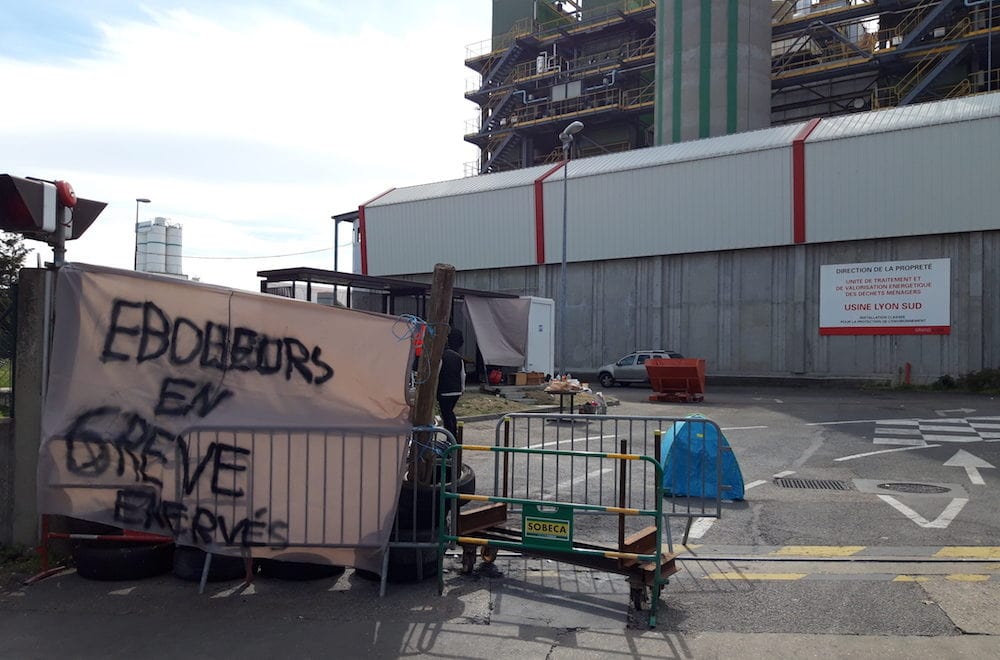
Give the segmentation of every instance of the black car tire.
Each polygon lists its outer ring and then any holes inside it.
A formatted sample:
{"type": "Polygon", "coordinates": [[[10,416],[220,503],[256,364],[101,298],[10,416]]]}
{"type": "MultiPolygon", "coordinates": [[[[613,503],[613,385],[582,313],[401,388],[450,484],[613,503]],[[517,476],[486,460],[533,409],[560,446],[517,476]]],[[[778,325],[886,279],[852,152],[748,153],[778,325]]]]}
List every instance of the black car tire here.
{"type": "Polygon", "coordinates": [[[613,387],[616,383],[615,379],[610,373],[606,372],[602,372],[599,376],[599,380],[602,387],[609,388],[613,387]]]}
{"type": "MultiPolygon", "coordinates": [[[[174,554],[173,567],[173,576],[183,580],[200,582],[202,575],[206,554],[203,549],[187,546],[178,546],[174,554]]],[[[244,578],[246,574],[246,566],[243,558],[217,554],[213,554],[207,578],[209,582],[229,581],[244,578]]]]}
{"type": "Polygon", "coordinates": [[[262,559],[259,563],[259,574],[264,577],[289,581],[305,581],[329,578],[338,576],[344,573],[345,567],[336,565],[294,561],[288,561],[277,559],[262,559]]]}
{"type": "Polygon", "coordinates": [[[174,550],[174,543],[145,543],[125,541],[85,543],[78,545],[73,549],[73,557],[78,575],[86,579],[103,581],[136,580],[161,575],[170,571],[174,550]]]}
{"type": "MultiPolygon", "coordinates": [[[[405,482],[400,493],[396,518],[399,530],[424,529],[441,522],[441,516],[433,513],[437,511],[439,501],[440,491],[437,485],[415,485],[410,482],[405,482]],[[416,509],[416,517],[414,520],[414,509],[416,509]],[[411,490],[416,488],[416,494],[411,490]]],[[[475,494],[476,486],[476,476],[474,470],[467,464],[463,464],[461,468],[460,477],[456,487],[457,492],[463,494],[475,494]]],[[[469,501],[460,501],[458,506],[464,506],[469,501]]],[[[450,481],[445,487],[451,489],[450,481]]]]}
{"type": "MultiPolygon", "coordinates": [[[[391,583],[410,583],[436,576],[438,572],[438,557],[437,550],[433,548],[390,548],[387,581],[391,583]],[[418,562],[421,570],[418,576],[418,562]]],[[[438,542],[438,529],[420,529],[400,534],[400,541],[428,542],[438,542]]],[[[380,581],[379,573],[362,569],[355,569],[355,574],[362,579],[373,581],[380,581]]]]}

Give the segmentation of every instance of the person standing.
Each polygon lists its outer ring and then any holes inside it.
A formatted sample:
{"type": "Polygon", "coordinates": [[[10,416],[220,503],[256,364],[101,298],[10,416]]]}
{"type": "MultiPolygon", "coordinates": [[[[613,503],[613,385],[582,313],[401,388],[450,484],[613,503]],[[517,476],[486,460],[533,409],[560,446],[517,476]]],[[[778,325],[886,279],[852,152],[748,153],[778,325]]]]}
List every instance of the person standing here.
{"type": "Polygon", "coordinates": [[[454,411],[457,403],[464,391],[465,378],[464,361],[459,351],[465,342],[462,332],[456,328],[452,328],[449,333],[445,350],[442,355],[437,390],[437,400],[441,413],[443,426],[457,438],[457,418],[454,411]]]}

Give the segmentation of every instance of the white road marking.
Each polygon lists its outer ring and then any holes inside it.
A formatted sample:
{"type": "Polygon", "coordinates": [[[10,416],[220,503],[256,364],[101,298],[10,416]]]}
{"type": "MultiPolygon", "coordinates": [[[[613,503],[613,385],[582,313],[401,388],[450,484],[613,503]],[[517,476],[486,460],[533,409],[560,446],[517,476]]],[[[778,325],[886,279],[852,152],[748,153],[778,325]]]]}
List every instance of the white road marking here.
{"type": "Polygon", "coordinates": [[[933,444],[924,444],[924,445],[901,447],[890,449],[868,452],[837,458],[833,460],[837,462],[849,460],[881,454],[913,450],[914,449],[918,449],[934,447],[938,447],[941,445],[933,444]]]}
{"type": "Polygon", "coordinates": [[[942,417],[945,417],[952,413],[967,414],[975,412],[975,409],[959,408],[960,409],[955,409],[935,410],[935,413],[942,417]]]}
{"type": "Polygon", "coordinates": [[[791,470],[789,470],[787,471],[780,472],[774,475],[773,474],[774,478],[781,478],[795,474],[795,471],[791,470]]]}
{"type": "Polygon", "coordinates": [[[935,529],[946,529],[963,508],[968,501],[968,498],[954,498],[940,515],[933,521],[929,521],[925,518],[896,499],[890,496],[880,494],[877,496],[922,528],[935,529]]]}
{"type": "Polygon", "coordinates": [[[769,427],[765,426],[747,426],[745,427],[731,427],[721,428],[720,430],[724,431],[745,430],[765,429],[769,427]]]}
{"type": "Polygon", "coordinates": [[[979,468],[992,469],[996,467],[992,464],[964,450],[958,450],[954,456],[943,464],[944,466],[961,467],[965,469],[970,480],[975,485],[986,485],[978,470],[979,468]]]}
{"type": "Polygon", "coordinates": [[[210,598],[226,598],[231,596],[238,592],[242,588],[247,584],[242,582],[235,586],[224,590],[215,594],[210,598]]]}
{"type": "Polygon", "coordinates": [[[947,435],[925,434],[923,436],[924,440],[936,442],[968,443],[981,441],[980,435],[947,435]]]}
{"type": "Polygon", "coordinates": [[[131,594],[136,588],[134,585],[133,587],[129,587],[117,590],[110,591],[108,595],[121,596],[126,596],[131,594]]]}
{"type": "Polygon", "coordinates": [[[612,466],[601,469],[595,470],[577,477],[563,480],[557,483],[557,490],[569,486],[575,485],[580,482],[596,476],[599,480],[601,476],[607,473],[615,472],[616,468],[612,466]]]}
{"type": "Polygon", "coordinates": [[[610,438],[616,438],[620,436],[617,434],[610,434],[612,435],[590,436],[584,435],[580,436],[564,437],[554,441],[546,442],[534,445],[529,445],[525,448],[532,449],[544,448],[555,445],[564,444],[575,443],[579,441],[594,440],[598,440],[610,438]]]}
{"type": "Polygon", "coordinates": [[[775,398],[774,401],[779,404],[783,404],[783,400],[775,398]]]}
{"type": "Polygon", "coordinates": [[[256,594],[255,583],[250,583],[247,587],[242,593],[241,595],[245,596],[252,595],[256,594]]]}
{"type": "Polygon", "coordinates": [[[917,447],[922,447],[927,445],[923,438],[915,439],[888,437],[875,437],[873,440],[873,444],[892,445],[907,445],[917,447]]]}
{"type": "Polygon", "coordinates": [[[825,422],[807,423],[806,426],[816,426],[839,425],[861,424],[866,423],[875,423],[884,420],[865,419],[867,420],[851,420],[837,421],[825,422]]]}
{"type": "Polygon", "coordinates": [[[922,431],[918,428],[891,428],[883,425],[879,425],[878,430],[881,433],[889,433],[899,435],[913,435],[920,436],[922,431]]]}
{"type": "MultiPolygon", "coordinates": [[[[699,517],[694,520],[688,534],[688,538],[700,539],[707,533],[717,519],[709,517],[699,517]]],[[[749,490],[757,486],[767,483],[767,480],[757,480],[745,485],[744,490],[749,490]]]]}
{"type": "Polygon", "coordinates": [[[700,539],[711,527],[717,519],[713,518],[699,517],[694,520],[689,532],[689,538],[700,539]]]}
{"type": "Polygon", "coordinates": [[[963,423],[951,425],[929,424],[920,426],[920,430],[923,432],[927,431],[938,432],[947,432],[954,431],[968,433],[974,430],[968,423],[963,421],[963,423]]]}

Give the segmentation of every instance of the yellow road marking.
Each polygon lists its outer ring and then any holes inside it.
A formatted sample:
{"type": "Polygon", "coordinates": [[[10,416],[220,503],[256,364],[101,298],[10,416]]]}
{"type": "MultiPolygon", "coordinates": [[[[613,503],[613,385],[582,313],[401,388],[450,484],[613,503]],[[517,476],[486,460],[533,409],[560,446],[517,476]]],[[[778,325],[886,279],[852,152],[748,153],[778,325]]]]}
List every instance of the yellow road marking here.
{"type": "Polygon", "coordinates": [[[867,546],[785,546],[769,554],[780,556],[797,556],[820,557],[845,557],[853,555],[865,549],[867,546]]]}
{"type": "Polygon", "coordinates": [[[981,582],[990,580],[991,576],[980,574],[953,574],[946,576],[947,580],[959,582],[981,582]]]}
{"type": "Polygon", "coordinates": [[[1000,559],[1000,546],[952,546],[943,548],[934,555],[936,557],[963,558],[1000,559]]]}
{"type": "Polygon", "coordinates": [[[705,576],[705,579],[718,580],[738,580],[755,581],[778,580],[798,580],[804,578],[808,574],[802,573],[757,573],[735,572],[722,572],[718,573],[712,573],[705,576]]]}
{"type": "Polygon", "coordinates": [[[893,582],[925,582],[930,580],[930,577],[925,576],[899,575],[893,579],[893,582]]]}

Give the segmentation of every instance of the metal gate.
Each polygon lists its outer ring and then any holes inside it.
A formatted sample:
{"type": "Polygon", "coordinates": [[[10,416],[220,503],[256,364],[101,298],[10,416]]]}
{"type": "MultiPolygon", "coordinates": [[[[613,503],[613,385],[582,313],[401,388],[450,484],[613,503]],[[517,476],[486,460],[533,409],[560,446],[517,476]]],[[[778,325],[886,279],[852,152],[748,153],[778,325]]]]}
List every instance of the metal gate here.
{"type": "MultiPolygon", "coordinates": [[[[723,482],[722,456],[732,450],[722,441],[723,435],[716,423],[706,418],[687,418],[597,415],[558,415],[535,413],[514,413],[506,416],[496,424],[495,447],[545,449],[607,453],[623,452],[652,458],[663,466],[668,459],[661,454],[664,438],[684,434],[690,445],[690,452],[707,458],[688,462],[682,471],[673,470],[666,476],[673,480],[674,489],[664,488],[664,530],[670,553],[674,550],[669,518],[684,520],[685,538],[694,518],[721,518],[722,496],[727,487],[723,482]]],[[[606,506],[620,506],[621,501],[627,502],[626,506],[641,509],[656,509],[656,491],[651,487],[653,466],[647,462],[636,463],[623,484],[616,472],[588,459],[568,459],[559,455],[527,455],[504,452],[495,454],[492,466],[479,465],[478,474],[493,474],[492,492],[495,496],[537,500],[569,501],[606,506]],[[546,475],[543,480],[532,475],[546,475]]],[[[487,490],[481,480],[479,492],[487,490]]]]}

